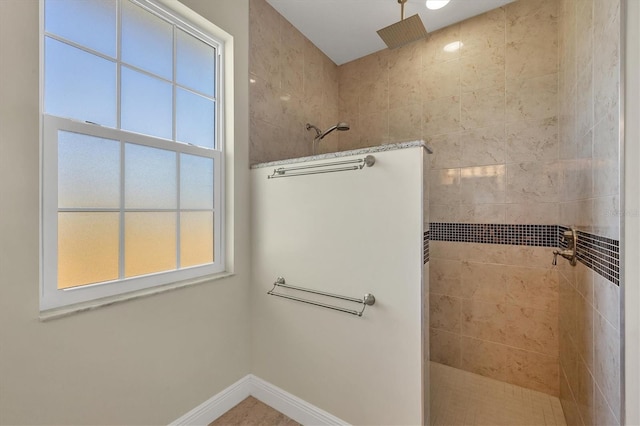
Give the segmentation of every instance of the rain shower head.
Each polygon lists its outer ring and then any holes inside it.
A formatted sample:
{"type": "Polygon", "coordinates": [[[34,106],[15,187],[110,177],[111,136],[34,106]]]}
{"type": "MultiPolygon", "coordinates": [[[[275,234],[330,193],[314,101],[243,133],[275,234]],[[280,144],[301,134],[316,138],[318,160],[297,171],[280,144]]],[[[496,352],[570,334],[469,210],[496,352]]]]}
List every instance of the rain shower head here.
{"type": "Polygon", "coordinates": [[[389,49],[394,49],[423,38],[427,36],[427,32],[419,15],[416,14],[404,20],[404,5],[408,0],[397,0],[401,7],[401,20],[396,23],[379,30],[377,32],[389,49]]]}

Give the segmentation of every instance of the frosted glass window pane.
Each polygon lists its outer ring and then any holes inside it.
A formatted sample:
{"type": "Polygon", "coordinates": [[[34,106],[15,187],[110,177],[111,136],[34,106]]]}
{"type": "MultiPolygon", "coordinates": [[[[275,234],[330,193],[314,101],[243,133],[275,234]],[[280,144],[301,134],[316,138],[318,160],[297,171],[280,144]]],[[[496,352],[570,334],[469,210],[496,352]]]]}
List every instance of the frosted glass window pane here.
{"type": "Polygon", "coordinates": [[[176,260],[177,256],[176,247],[176,213],[154,212],[136,212],[134,213],[125,213],[125,276],[128,277],[172,270],[177,268],[176,260]]]}
{"type": "Polygon", "coordinates": [[[181,30],[177,30],[177,83],[196,90],[210,96],[215,96],[215,49],[209,45],[192,36],[181,30]]]}
{"type": "Polygon", "coordinates": [[[57,116],[93,122],[110,127],[116,127],[116,65],[112,62],[57,41],[47,37],[45,41],[45,112],[57,116]]]}
{"type": "Polygon", "coordinates": [[[182,89],[177,89],[177,140],[183,142],[208,148],[214,148],[215,136],[215,103],[211,100],[182,89]]]}
{"type": "Polygon", "coordinates": [[[181,154],[180,179],[180,204],[182,209],[213,209],[213,197],[214,193],[213,184],[213,159],[191,155],[181,154]]]}
{"type": "Polygon", "coordinates": [[[45,5],[45,31],[59,36],[112,57],[116,57],[116,0],[46,0],[45,5]]]}
{"type": "Polygon", "coordinates": [[[120,204],[120,142],[76,133],[59,131],[58,135],[58,207],[63,208],[119,208],[120,204]]]}
{"type": "Polygon", "coordinates": [[[172,25],[146,10],[125,0],[123,4],[122,24],[122,61],[141,68],[170,80],[173,74],[173,36],[172,25]]]}
{"type": "Polygon", "coordinates": [[[182,212],[180,215],[180,234],[181,238],[180,245],[180,261],[181,267],[185,267],[210,263],[214,262],[214,250],[213,246],[214,240],[214,234],[213,225],[214,219],[213,212],[182,212]]]}
{"type": "Polygon", "coordinates": [[[172,84],[163,81],[132,70],[126,67],[122,67],[121,106],[121,125],[122,129],[144,134],[168,139],[172,139],[172,84]]]}
{"type": "Polygon", "coordinates": [[[145,208],[149,209],[172,208],[177,208],[177,195],[176,154],[169,151],[132,144],[125,144],[125,208],[145,208]]]}
{"type": "Polygon", "coordinates": [[[58,289],[73,287],[118,279],[119,258],[119,213],[94,212],[88,213],[82,212],[58,213],[58,289]]]}

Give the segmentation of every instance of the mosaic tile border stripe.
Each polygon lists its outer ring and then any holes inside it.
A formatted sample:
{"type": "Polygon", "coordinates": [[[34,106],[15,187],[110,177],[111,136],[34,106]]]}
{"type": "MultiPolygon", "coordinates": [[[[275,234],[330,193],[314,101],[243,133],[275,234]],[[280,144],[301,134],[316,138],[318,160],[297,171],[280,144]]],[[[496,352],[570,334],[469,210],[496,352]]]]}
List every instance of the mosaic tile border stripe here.
{"type": "Polygon", "coordinates": [[[558,225],[529,225],[507,224],[475,224],[453,223],[436,223],[430,223],[431,239],[435,241],[466,242],[492,244],[523,245],[528,246],[558,247],[558,225]]]}
{"type": "MultiPolygon", "coordinates": [[[[424,236],[430,235],[430,239],[434,241],[463,242],[491,244],[519,245],[545,247],[559,247],[568,248],[562,236],[567,227],[559,225],[529,225],[507,224],[473,224],[432,222],[430,226],[430,233],[424,236]]],[[[581,231],[578,231],[577,257],[580,262],[613,283],[619,286],[620,274],[619,241],[581,231]]],[[[427,246],[427,256],[428,261],[428,242],[427,246]]]]}
{"type": "MultiPolygon", "coordinates": [[[[612,239],[595,235],[581,231],[577,231],[578,236],[577,251],[577,257],[580,262],[611,282],[619,286],[620,280],[620,262],[619,241],[612,239]]],[[[558,226],[558,233],[559,245],[567,249],[567,244],[562,236],[564,231],[569,230],[569,228],[564,226],[558,226]]]]}

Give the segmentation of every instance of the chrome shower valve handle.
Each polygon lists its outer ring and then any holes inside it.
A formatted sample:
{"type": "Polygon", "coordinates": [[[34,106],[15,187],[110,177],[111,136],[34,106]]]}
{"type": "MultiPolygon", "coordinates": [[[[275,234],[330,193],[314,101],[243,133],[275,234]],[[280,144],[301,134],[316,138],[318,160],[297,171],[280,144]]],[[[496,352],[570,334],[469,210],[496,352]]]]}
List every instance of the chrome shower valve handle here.
{"type": "Polygon", "coordinates": [[[554,255],[552,265],[557,265],[557,256],[560,255],[568,260],[573,267],[577,264],[576,256],[572,250],[555,250],[554,249],[553,254],[554,255]]]}
{"type": "Polygon", "coordinates": [[[552,265],[557,265],[557,256],[559,255],[563,257],[569,261],[572,266],[576,266],[577,262],[577,232],[574,228],[570,228],[572,229],[563,232],[563,237],[568,243],[569,247],[568,249],[556,250],[553,251],[553,256],[554,254],[552,265]]]}

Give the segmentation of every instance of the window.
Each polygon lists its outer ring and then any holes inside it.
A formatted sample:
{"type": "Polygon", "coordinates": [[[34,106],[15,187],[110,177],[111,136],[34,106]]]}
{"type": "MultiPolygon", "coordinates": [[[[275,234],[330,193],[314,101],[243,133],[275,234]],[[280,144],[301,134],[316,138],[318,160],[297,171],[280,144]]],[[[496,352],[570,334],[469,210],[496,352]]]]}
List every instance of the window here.
{"type": "Polygon", "coordinates": [[[148,0],[43,0],[42,203],[42,268],[41,309],[45,310],[171,283],[202,278],[225,270],[223,223],[224,182],[222,76],[224,42],[206,29],[194,25],[159,2],[148,0]]]}

